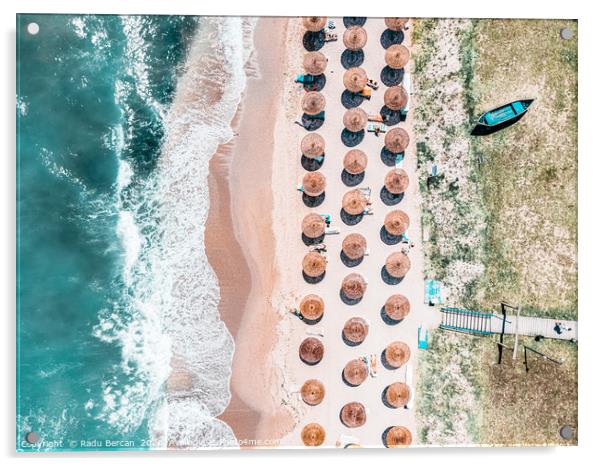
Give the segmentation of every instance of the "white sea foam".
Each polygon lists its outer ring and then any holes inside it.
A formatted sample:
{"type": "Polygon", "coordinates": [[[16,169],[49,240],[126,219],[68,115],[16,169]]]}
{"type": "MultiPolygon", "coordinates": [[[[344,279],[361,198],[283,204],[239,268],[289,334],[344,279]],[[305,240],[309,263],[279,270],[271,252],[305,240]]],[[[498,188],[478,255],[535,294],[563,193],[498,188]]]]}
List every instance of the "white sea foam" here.
{"type": "MultiPolygon", "coordinates": [[[[229,383],[234,342],[219,316],[218,307],[220,295],[217,279],[205,255],[204,232],[209,205],[208,164],[218,145],[232,138],[231,123],[246,83],[245,66],[252,50],[253,20],[238,18],[202,18],[190,51],[187,66],[178,84],[174,106],[159,114],[164,117],[165,139],[155,176],[135,182],[138,199],[128,191],[128,202],[122,205],[118,227],[124,251],[123,281],[128,285],[123,297],[104,311],[94,333],[104,341],[119,342],[122,348],[122,371],[130,377],[125,385],[122,377],[116,376],[104,383],[104,397],[99,417],[125,432],[135,430],[144,419],[151,418],[151,435],[163,445],[190,448],[236,446],[236,441],[230,427],[215,418],[224,411],[230,400],[229,383]],[[192,388],[181,393],[165,395],[163,386],[171,370],[172,357],[176,357],[192,375],[192,388]]],[[[127,24],[138,93],[147,93],[145,77],[144,45],[135,38],[141,24],[135,22],[127,24]]],[[[131,187],[132,175],[125,166],[120,166],[118,184],[120,195],[131,187]]],[[[123,83],[119,84],[115,94],[124,93],[123,83]]],[[[124,120],[128,121],[128,110],[124,109],[124,120]]],[[[131,135],[125,132],[125,144],[131,135]]]]}

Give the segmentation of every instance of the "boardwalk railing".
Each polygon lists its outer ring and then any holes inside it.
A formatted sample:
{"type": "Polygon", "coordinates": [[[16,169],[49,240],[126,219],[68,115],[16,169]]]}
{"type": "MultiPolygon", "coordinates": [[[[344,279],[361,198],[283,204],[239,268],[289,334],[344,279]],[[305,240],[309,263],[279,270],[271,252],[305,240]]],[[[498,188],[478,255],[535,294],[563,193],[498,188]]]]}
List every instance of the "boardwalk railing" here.
{"type": "Polygon", "coordinates": [[[449,330],[481,336],[490,335],[494,333],[491,327],[491,318],[496,316],[494,314],[477,311],[448,307],[443,307],[441,310],[442,320],[440,326],[441,329],[449,330]]]}

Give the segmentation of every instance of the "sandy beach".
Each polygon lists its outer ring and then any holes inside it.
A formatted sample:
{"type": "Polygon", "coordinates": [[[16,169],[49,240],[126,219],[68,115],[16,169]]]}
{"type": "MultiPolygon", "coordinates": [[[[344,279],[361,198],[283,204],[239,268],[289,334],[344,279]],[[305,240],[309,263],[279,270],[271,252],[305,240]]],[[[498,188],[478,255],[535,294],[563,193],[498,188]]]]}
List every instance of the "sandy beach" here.
{"type": "MultiPolygon", "coordinates": [[[[255,33],[257,76],[251,75],[234,126],[239,134],[213,157],[210,168],[211,206],[206,233],[208,257],[219,278],[222,297],[219,310],[236,343],[231,383],[232,401],[221,418],[231,426],[243,447],[301,446],[300,432],[307,423],[317,422],[327,430],[324,446],[337,446],[342,435],[352,436],[363,446],[382,447],[381,437],[386,427],[400,425],[410,429],[416,442],[413,402],[410,409],[390,409],[381,400],[382,391],[392,382],[406,382],[414,393],[418,326],[432,327],[438,316],[423,303],[423,267],[420,220],[420,200],[416,173],[415,142],[411,131],[412,111],[400,125],[411,135],[403,164],[411,183],[399,205],[387,206],[379,198],[385,175],[392,169],[379,158],[385,139],[368,132],[357,147],[369,156],[364,180],[358,187],[371,187],[373,215],[366,215],[358,225],[348,226],[340,219],[341,199],[350,188],[341,179],[343,157],[350,149],[340,140],[345,109],[341,102],[344,68],[341,64],[344,27],[342,18],[334,18],[339,41],[328,43],[320,50],[329,60],[323,94],[326,99],[326,120],[318,132],[326,141],[325,160],[319,171],[328,179],[324,203],[312,210],[304,205],[296,186],[306,172],[301,164],[300,141],[308,131],[293,122],[301,117],[301,99],[306,91],[293,78],[303,72],[302,19],[260,18],[255,33]],[[326,237],[328,264],[325,277],[319,284],[308,284],[301,275],[301,260],[309,248],[301,241],[301,222],[310,211],[332,215],[332,226],[340,229],[340,234],[326,237]],[[380,230],[387,212],[401,208],[411,218],[407,234],[415,245],[409,254],[411,269],[400,284],[390,286],[381,279],[381,270],[389,253],[401,250],[401,245],[388,246],[380,239],[380,230]],[[359,388],[345,385],[340,375],[347,361],[363,356],[380,355],[388,343],[401,340],[412,349],[408,363],[397,370],[387,370],[379,360],[376,377],[369,377],[359,388]],[[325,302],[325,316],[316,326],[308,326],[287,311],[309,293],[319,294],[325,302]],[[339,258],[342,240],[351,232],[365,236],[370,252],[357,267],[346,267],[339,258]],[[410,314],[398,325],[386,325],[379,313],[386,299],[393,294],[404,294],[412,304],[410,314]],[[359,304],[346,305],[339,296],[342,278],[356,271],[368,281],[368,290],[359,304]],[[298,358],[298,347],[305,337],[317,332],[326,350],[322,362],[308,367],[298,358]],[[352,348],[341,339],[341,332],[346,320],[358,316],[369,322],[369,335],[363,343],[352,348]],[[341,423],[339,413],[344,403],[359,401],[367,408],[367,423],[352,430],[341,423]],[[317,406],[306,405],[299,397],[299,386],[312,377],[325,384],[326,398],[317,406]]],[[[386,53],[379,40],[385,28],[382,18],[370,18],[364,26],[368,34],[363,66],[369,77],[378,81],[386,53]]],[[[383,84],[361,106],[370,116],[380,113],[386,88],[383,84]]],[[[410,29],[405,34],[404,45],[411,48],[410,29]]]]}

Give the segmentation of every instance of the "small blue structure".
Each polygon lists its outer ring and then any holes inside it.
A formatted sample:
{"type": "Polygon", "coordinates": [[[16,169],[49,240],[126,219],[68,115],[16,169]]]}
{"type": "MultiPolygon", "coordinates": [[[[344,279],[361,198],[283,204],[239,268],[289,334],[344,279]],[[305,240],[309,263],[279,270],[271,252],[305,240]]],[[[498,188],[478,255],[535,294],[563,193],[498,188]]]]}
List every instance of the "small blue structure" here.
{"type": "Polygon", "coordinates": [[[442,288],[441,282],[433,279],[426,279],[425,282],[425,303],[431,305],[438,305],[442,304],[441,288],[442,288]]]}
{"type": "Polygon", "coordinates": [[[418,328],[418,348],[421,349],[428,349],[428,329],[423,329],[421,324],[418,328]]]}

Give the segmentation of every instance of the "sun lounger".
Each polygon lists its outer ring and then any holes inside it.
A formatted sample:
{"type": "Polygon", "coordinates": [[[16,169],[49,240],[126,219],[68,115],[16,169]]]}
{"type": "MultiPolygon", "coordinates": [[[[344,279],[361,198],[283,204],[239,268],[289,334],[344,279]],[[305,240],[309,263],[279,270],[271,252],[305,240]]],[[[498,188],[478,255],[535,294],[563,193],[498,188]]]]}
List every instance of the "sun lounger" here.
{"type": "Polygon", "coordinates": [[[376,122],[383,123],[383,119],[382,115],[378,114],[376,115],[369,115],[368,117],[368,121],[371,122],[376,122]]]}
{"type": "Polygon", "coordinates": [[[323,328],[318,328],[320,329],[307,329],[305,333],[308,335],[310,335],[324,337],[324,333],[325,333],[323,328]]]}
{"type": "Polygon", "coordinates": [[[311,75],[299,74],[295,79],[295,83],[300,83],[305,85],[314,83],[315,79],[315,77],[311,75]]]}
{"type": "Polygon", "coordinates": [[[296,189],[301,192],[304,192],[304,189],[302,183],[298,183],[296,189]]]}
{"type": "Polygon", "coordinates": [[[324,218],[325,221],[327,225],[329,225],[331,221],[331,215],[329,214],[320,214],[321,217],[324,218]]]}
{"type": "Polygon", "coordinates": [[[366,256],[370,255],[370,248],[366,248],[365,252],[364,253],[365,257],[366,256]]]}
{"type": "Polygon", "coordinates": [[[384,123],[370,122],[368,122],[367,126],[367,130],[368,132],[379,133],[385,133],[386,131],[386,127],[384,123]]]}
{"type": "Polygon", "coordinates": [[[378,89],[379,86],[377,81],[370,79],[369,78],[366,85],[375,90],[379,90],[378,89]]]}
{"type": "Polygon", "coordinates": [[[368,208],[364,209],[363,214],[364,215],[373,215],[373,209],[370,207],[366,207],[368,208]]]}
{"type": "Polygon", "coordinates": [[[369,187],[364,187],[362,188],[358,188],[358,189],[362,194],[368,198],[370,198],[371,194],[371,188],[369,187]]]}
{"type": "Polygon", "coordinates": [[[369,87],[365,87],[359,94],[368,100],[370,100],[372,91],[369,87]]]}
{"type": "Polygon", "coordinates": [[[333,227],[327,227],[325,231],[325,234],[328,235],[333,235],[340,234],[340,232],[339,228],[333,227]]]}
{"type": "Polygon", "coordinates": [[[328,20],[328,29],[335,29],[336,26],[334,21],[332,20],[328,20]]]}
{"type": "Polygon", "coordinates": [[[320,163],[324,160],[324,156],[319,156],[317,157],[313,158],[320,163]]]}
{"type": "Polygon", "coordinates": [[[338,39],[338,35],[335,33],[327,31],[325,31],[325,34],[324,41],[327,42],[337,41],[338,39]]]}
{"type": "Polygon", "coordinates": [[[401,154],[397,154],[395,162],[395,168],[398,169],[403,169],[404,156],[402,152],[401,154]]]}
{"type": "Polygon", "coordinates": [[[349,445],[359,445],[359,439],[355,437],[347,435],[341,434],[336,444],[338,446],[336,447],[341,447],[345,448],[349,445]]]}
{"type": "Polygon", "coordinates": [[[376,354],[372,354],[370,357],[369,372],[371,377],[376,377],[377,375],[377,358],[376,354]]]}

